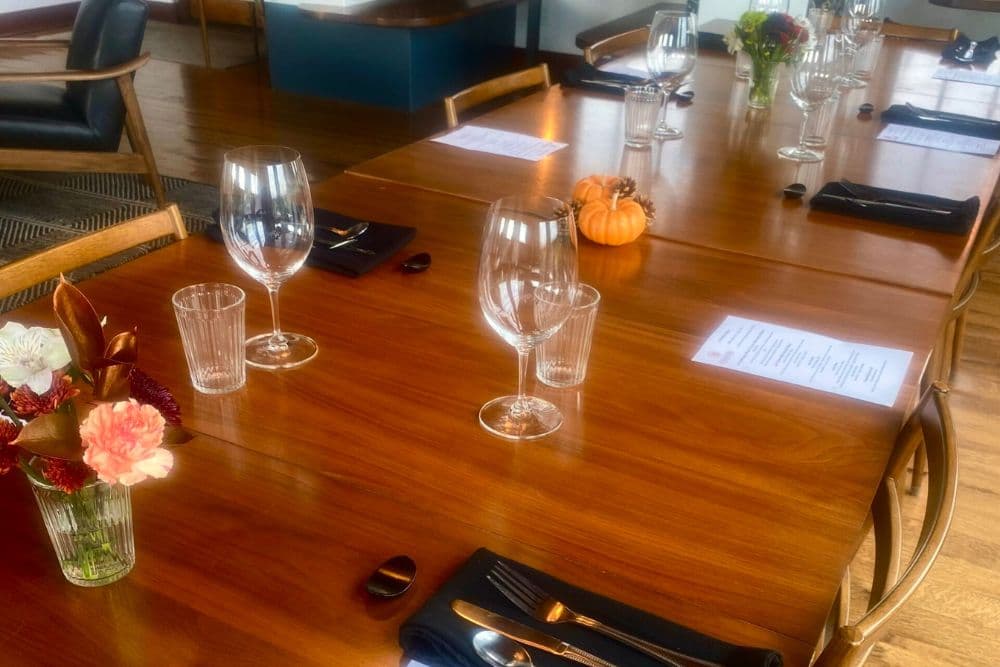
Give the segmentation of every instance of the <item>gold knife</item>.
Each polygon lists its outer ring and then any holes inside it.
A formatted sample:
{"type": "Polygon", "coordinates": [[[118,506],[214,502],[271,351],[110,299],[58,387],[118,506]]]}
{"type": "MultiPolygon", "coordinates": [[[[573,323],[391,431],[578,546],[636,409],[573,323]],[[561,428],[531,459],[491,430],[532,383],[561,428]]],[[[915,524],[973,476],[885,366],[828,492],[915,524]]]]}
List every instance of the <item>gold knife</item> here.
{"type": "Polygon", "coordinates": [[[554,637],[462,600],[454,600],[451,605],[456,614],[473,623],[524,644],[591,667],[616,667],[615,665],[581,649],[575,647],[554,637]]]}

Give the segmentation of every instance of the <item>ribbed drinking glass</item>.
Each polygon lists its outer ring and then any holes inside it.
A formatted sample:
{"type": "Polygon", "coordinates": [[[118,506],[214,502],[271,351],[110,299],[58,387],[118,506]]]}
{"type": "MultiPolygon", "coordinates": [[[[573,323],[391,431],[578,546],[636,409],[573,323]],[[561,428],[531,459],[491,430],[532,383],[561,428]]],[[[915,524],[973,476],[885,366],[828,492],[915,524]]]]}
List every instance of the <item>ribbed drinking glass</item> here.
{"type": "Polygon", "coordinates": [[[174,294],[172,300],[192,383],[198,391],[210,394],[219,394],[233,391],[245,385],[245,294],[239,287],[220,283],[208,283],[185,287],[174,294]]]}
{"type": "Polygon", "coordinates": [[[565,322],[553,336],[539,344],[536,353],[536,377],[542,382],[550,386],[562,388],[578,385],[585,381],[592,344],[592,338],[600,300],[600,293],[592,286],[581,283],[578,287],[571,314],[565,322]]]}

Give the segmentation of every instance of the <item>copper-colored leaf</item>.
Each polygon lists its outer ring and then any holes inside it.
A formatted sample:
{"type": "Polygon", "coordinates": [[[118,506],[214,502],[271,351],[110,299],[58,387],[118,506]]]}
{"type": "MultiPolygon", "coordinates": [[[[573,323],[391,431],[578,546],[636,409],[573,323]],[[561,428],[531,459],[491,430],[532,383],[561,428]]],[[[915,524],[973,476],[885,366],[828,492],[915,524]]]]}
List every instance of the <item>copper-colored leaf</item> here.
{"type": "Polygon", "coordinates": [[[98,360],[102,358],[105,348],[105,340],[100,320],[88,299],[62,276],[53,296],[53,308],[72,358],[77,366],[89,372],[93,369],[98,360]]]}
{"type": "Polygon", "coordinates": [[[94,397],[99,401],[107,401],[114,402],[128,400],[130,393],[130,382],[129,375],[133,367],[133,363],[124,363],[101,358],[97,363],[93,373],[94,397]]]}
{"type": "Polygon", "coordinates": [[[79,434],[79,425],[77,412],[70,410],[42,415],[26,423],[13,443],[27,451],[39,455],[77,461],[82,459],[83,451],[79,434]]]}
{"type": "Polygon", "coordinates": [[[164,432],[164,444],[171,445],[176,445],[183,444],[191,440],[194,436],[181,427],[170,424],[166,424],[164,432]]]}
{"type": "Polygon", "coordinates": [[[104,357],[109,360],[134,364],[137,360],[138,353],[137,328],[132,331],[128,331],[122,332],[116,335],[108,342],[104,353],[104,357]]]}

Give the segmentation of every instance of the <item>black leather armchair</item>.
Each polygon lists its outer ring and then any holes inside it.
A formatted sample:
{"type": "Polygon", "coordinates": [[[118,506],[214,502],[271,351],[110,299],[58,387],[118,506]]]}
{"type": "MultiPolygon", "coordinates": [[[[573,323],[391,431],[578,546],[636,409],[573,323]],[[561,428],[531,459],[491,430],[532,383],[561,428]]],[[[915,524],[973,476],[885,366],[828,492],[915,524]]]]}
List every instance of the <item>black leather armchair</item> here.
{"type": "Polygon", "coordinates": [[[0,169],[50,171],[85,171],[143,173],[148,178],[158,204],[164,207],[166,200],[133,86],[134,73],[149,60],[148,54],[139,56],[149,8],[140,0],[82,0],[69,41],[37,40],[0,40],[0,49],[15,46],[61,45],[68,48],[65,71],[34,73],[0,73],[0,169]],[[123,127],[133,153],[118,153],[123,127]],[[65,81],[65,87],[53,84],[65,81]]]}

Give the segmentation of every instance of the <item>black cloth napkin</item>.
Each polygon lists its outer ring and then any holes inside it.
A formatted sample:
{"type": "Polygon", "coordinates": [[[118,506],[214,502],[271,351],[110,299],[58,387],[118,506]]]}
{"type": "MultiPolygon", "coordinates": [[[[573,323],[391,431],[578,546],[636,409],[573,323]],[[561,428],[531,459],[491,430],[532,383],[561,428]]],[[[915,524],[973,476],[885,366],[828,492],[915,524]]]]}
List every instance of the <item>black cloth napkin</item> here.
{"type": "Polygon", "coordinates": [[[946,45],[942,51],[942,58],[954,62],[965,64],[979,63],[984,64],[992,62],[995,58],[996,51],[1000,48],[1000,40],[995,36],[978,42],[972,54],[972,61],[961,60],[965,55],[971,42],[970,38],[960,33],[956,40],[946,45]]]}
{"type": "MultiPolygon", "coordinates": [[[[652,83],[651,79],[619,73],[604,71],[588,63],[583,63],[563,73],[563,86],[574,87],[624,97],[626,86],[652,83]]],[[[694,94],[687,91],[683,97],[678,97],[676,90],[672,98],[684,103],[691,103],[694,94]]],[[[690,87],[682,83],[682,87],[690,92],[690,87]]]]}
{"type": "MultiPolygon", "coordinates": [[[[501,595],[485,578],[500,557],[487,549],[478,549],[451,579],[417,612],[400,627],[399,641],[406,655],[433,667],[482,667],[483,662],[474,651],[471,638],[480,628],[461,618],[450,607],[454,599],[462,599],[551,635],[623,667],[662,667],[662,663],[589,629],[571,624],[549,624],[538,622],[521,612],[501,595]]],[[[573,610],[600,620],[631,634],[692,656],[720,664],[724,667],[782,667],[782,656],[775,651],[731,645],[610,599],[578,588],[514,561],[504,560],[573,610]]],[[[568,663],[564,659],[532,648],[532,659],[537,667],[562,667],[568,663]]]]}
{"type": "Polygon", "coordinates": [[[583,63],[566,71],[563,76],[563,85],[616,95],[624,96],[624,90],[626,86],[639,84],[646,80],[641,77],[612,72],[607,72],[599,69],[593,65],[587,63],[583,63]]]}
{"type": "MultiPolygon", "coordinates": [[[[361,221],[330,211],[316,208],[314,212],[315,218],[315,244],[306,262],[307,265],[329,270],[352,277],[358,277],[373,270],[403,248],[415,237],[416,229],[412,227],[370,222],[368,230],[355,241],[347,246],[330,250],[329,245],[344,239],[325,228],[331,227],[346,229],[361,221]],[[363,254],[350,250],[350,245],[372,251],[373,255],[363,254]]],[[[221,230],[218,224],[218,211],[214,211],[213,216],[217,224],[206,228],[206,235],[219,242],[223,242],[221,230]]]]}
{"type": "Polygon", "coordinates": [[[995,140],[1000,140],[1000,122],[966,115],[933,110],[927,110],[911,108],[904,105],[893,105],[881,113],[882,120],[886,122],[914,126],[995,140]]]}
{"type": "Polygon", "coordinates": [[[841,182],[829,182],[823,186],[809,202],[812,207],[869,219],[883,221],[920,229],[962,235],[968,233],[978,214],[980,201],[977,196],[961,201],[927,195],[873,187],[853,183],[846,186],[841,182]]]}

